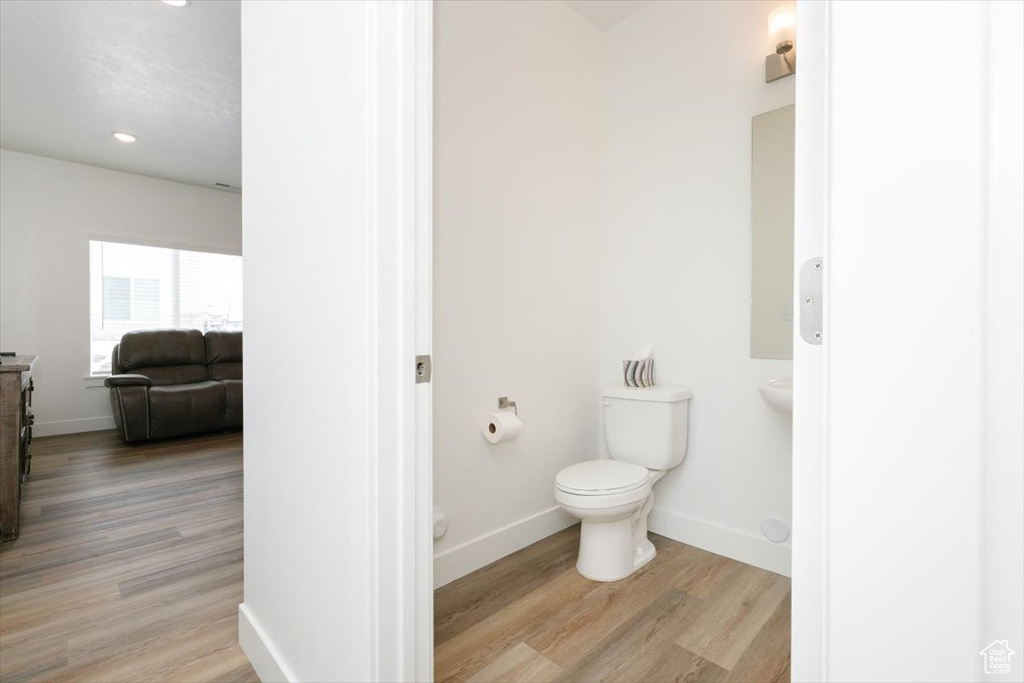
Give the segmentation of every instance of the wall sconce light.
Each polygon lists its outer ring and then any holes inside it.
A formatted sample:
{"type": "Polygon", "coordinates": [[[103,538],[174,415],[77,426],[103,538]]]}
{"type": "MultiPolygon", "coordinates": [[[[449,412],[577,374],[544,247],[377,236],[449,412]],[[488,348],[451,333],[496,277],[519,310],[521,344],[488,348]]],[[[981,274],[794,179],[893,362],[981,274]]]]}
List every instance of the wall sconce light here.
{"type": "Polygon", "coordinates": [[[776,52],[765,57],[765,74],[766,82],[772,82],[796,73],[795,31],[796,27],[796,7],[792,4],[785,4],[773,10],[768,16],[768,31],[770,44],[776,52]]]}

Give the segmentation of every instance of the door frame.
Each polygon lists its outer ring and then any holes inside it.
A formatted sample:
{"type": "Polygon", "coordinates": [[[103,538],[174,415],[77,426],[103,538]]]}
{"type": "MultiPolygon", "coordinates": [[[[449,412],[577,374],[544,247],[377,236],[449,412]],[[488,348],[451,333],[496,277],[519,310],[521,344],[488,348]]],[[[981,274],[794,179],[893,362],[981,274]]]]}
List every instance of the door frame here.
{"type": "MultiPolygon", "coordinates": [[[[792,681],[828,681],[828,554],[827,533],[829,504],[828,398],[829,302],[830,133],[830,69],[831,2],[798,2],[797,33],[801,65],[796,84],[794,236],[794,283],[799,283],[802,263],[817,256],[823,259],[823,344],[813,345],[801,340],[798,316],[794,316],[793,392],[793,453],[792,498],[793,505],[791,673],[792,681]]],[[[799,287],[794,287],[793,311],[800,311],[799,287]]]]}
{"type": "MultiPolygon", "coordinates": [[[[793,476],[793,574],[792,679],[797,682],[827,680],[827,527],[828,515],[827,388],[828,316],[825,308],[825,343],[816,347],[796,340],[794,351],[793,476]]],[[[402,357],[412,366],[412,355],[432,354],[433,8],[432,0],[414,0],[403,13],[403,77],[414,107],[404,130],[415,143],[404,146],[406,171],[415,174],[404,181],[414,188],[405,266],[406,284],[402,317],[412,334],[407,335],[402,357]]],[[[415,502],[403,528],[405,561],[402,582],[412,595],[397,623],[408,637],[401,639],[398,669],[383,647],[378,653],[378,680],[433,680],[432,392],[430,384],[406,384],[401,403],[412,408],[403,421],[407,450],[416,464],[403,470],[403,482],[395,494],[409,494],[415,502]]],[[[830,3],[799,2],[797,29],[802,59],[800,75],[796,82],[795,283],[802,262],[815,256],[828,257],[829,177],[830,3]]],[[[824,300],[828,300],[828,269],[824,274],[824,300]]],[[[385,619],[377,625],[382,637],[389,626],[385,619]]],[[[799,340],[798,319],[794,321],[794,339],[799,340]]],[[[794,291],[794,310],[800,309],[794,291]]],[[[381,586],[389,578],[381,574],[381,586]]]]}
{"type": "MultiPolygon", "coordinates": [[[[415,133],[415,186],[416,202],[414,259],[416,269],[414,300],[415,355],[432,355],[433,255],[433,37],[433,0],[422,0],[414,3],[415,133]]],[[[432,681],[434,677],[433,556],[433,450],[432,382],[415,384],[415,520],[415,555],[417,559],[414,581],[416,600],[414,681],[432,681]]]]}
{"type": "Polygon", "coordinates": [[[377,494],[371,515],[371,555],[373,566],[372,681],[430,681],[433,677],[432,397],[430,382],[417,382],[417,356],[431,354],[432,241],[433,9],[431,0],[416,0],[408,2],[366,2],[368,132],[368,213],[370,217],[370,292],[372,368],[375,389],[368,398],[373,412],[369,426],[373,468],[369,487],[377,494]]]}

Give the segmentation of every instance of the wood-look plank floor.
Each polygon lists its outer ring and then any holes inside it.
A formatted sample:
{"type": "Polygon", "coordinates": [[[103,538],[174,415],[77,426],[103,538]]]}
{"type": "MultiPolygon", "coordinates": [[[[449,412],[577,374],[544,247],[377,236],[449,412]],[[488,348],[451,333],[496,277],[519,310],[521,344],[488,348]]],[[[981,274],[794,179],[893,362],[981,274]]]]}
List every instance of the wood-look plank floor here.
{"type": "Polygon", "coordinates": [[[623,581],[604,583],[587,580],[574,570],[580,532],[577,524],[435,591],[435,676],[438,683],[462,681],[492,682],[535,681],[723,681],[788,681],[790,677],[790,579],[652,534],[658,554],[652,562],[623,581]]]}
{"type": "Polygon", "coordinates": [[[237,643],[237,607],[242,597],[242,438],[240,432],[128,446],[111,431],[35,439],[31,471],[24,488],[20,539],[0,545],[0,679],[5,683],[21,681],[259,681],[237,643]]]}

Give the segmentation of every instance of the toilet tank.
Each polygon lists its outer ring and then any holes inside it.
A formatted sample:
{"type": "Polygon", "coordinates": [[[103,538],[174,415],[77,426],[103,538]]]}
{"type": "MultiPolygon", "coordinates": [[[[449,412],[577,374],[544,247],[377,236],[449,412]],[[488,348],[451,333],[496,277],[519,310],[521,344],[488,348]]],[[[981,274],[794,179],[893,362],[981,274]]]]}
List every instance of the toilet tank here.
{"type": "Polygon", "coordinates": [[[608,388],[602,393],[606,442],[612,459],[641,465],[654,470],[667,470],[680,464],[686,453],[688,421],[688,404],[693,392],[688,388],[655,386],[647,388],[618,387],[608,388]]]}

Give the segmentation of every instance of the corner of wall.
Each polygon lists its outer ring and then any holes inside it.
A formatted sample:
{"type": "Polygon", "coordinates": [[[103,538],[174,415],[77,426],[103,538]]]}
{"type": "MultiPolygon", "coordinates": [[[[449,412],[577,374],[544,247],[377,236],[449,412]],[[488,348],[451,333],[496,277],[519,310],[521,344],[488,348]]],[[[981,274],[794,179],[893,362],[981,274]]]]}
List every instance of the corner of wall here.
{"type": "Polygon", "coordinates": [[[239,644],[262,682],[266,683],[277,682],[291,683],[297,679],[287,673],[288,670],[278,651],[267,637],[265,632],[243,602],[239,607],[238,615],[239,619],[239,644]]]}
{"type": "Polygon", "coordinates": [[[614,382],[620,361],[644,345],[654,345],[659,382],[691,386],[695,396],[690,405],[686,465],[658,485],[649,528],[673,539],[785,575],[790,573],[790,547],[761,537],[758,520],[770,515],[791,521],[790,435],[756,394],[759,382],[792,373],[792,361],[761,361],[749,356],[752,233],[750,228],[751,116],[793,103],[795,79],[766,85],[761,68],[764,25],[770,7],[763,3],[656,3],[606,32],[605,148],[602,169],[601,288],[601,378],[614,382]],[[682,39],[700,53],[730,45],[723,58],[695,69],[688,53],[677,50],[682,39]]]}

